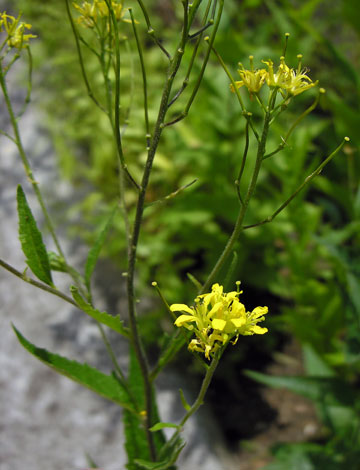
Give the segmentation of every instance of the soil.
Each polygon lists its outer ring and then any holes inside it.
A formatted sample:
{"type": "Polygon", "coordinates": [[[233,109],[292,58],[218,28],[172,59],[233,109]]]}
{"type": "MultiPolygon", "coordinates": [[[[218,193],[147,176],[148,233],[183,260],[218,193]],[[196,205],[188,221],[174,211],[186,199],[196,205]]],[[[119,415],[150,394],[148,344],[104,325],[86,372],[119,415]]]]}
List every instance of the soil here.
{"type": "MultiPolygon", "coordinates": [[[[239,452],[236,458],[237,464],[237,470],[259,470],[272,461],[271,449],[275,444],[291,442],[302,442],[316,438],[320,434],[321,428],[313,404],[308,400],[285,389],[272,389],[268,387],[261,387],[260,392],[261,397],[274,413],[274,417],[270,422],[258,423],[259,428],[262,424],[264,429],[250,439],[238,443],[239,452]]],[[[282,352],[275,357],[275,361],[264,371],[270,375],[278,375],[295,376],[304,374],[300,344],[292,338],[285,346],[282,352]]]]}

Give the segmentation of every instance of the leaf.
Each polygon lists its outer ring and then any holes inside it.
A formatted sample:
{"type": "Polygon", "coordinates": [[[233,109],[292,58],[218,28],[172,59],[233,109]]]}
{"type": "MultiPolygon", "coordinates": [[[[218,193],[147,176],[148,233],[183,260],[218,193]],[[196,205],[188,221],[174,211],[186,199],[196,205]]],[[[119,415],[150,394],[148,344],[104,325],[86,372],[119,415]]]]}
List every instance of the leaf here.
{"type": "Polygon", "coordinates": [[[19,239],[21,243],[22,250],[26,257],[26,263],[36,277],[48,285],[53,286],[52,278],[50,269],[50,265],[46,249],[40,232],[37,227],[36,222],[32,214],[21,185],[18,185],[17,190],[17,206],[19,222],[19,239]]]}
{"type": "Polygon", "coordinates": [[[194,285],[198,291],[201,291],[202,287],[202,284],[189,272],[186,273],[186,274],[188,278],[194,285]]]}
{"type": "Polygon", "coordinates": [[[51,270],[53,271],[64,272],[68,272],[68,268],[67,267],[64,259],[56,253],[51,251],[47,253],[51,270]]]}
{"type": "Polygon", "coordinates": [[[303,351],[305,367],[307,374],[311,376],[324,377],[334,377],[335,373],[327,363],[321,357],[314,349],[310,344],[305,344],[303,347],[303,351]]]}
{"type": "Polygon", "coordinates": [[[183,406],[186,411],[189,411],[191,408],[190,404],[188,403],[185,397],[182,389],[179,389],[180,396],[181,400],[183,406]]]}
{"type": "Polygon", "coordinates": [[[176,467],[172,465],[174,465],[180,453],[186,444],[178,436],[178,438],[168,451],[166,454],[166,459],[161,461],[162,462],[157,462],[145,461],[141,459],[135,459],[135,463],[137,464],[140,469],[151,470],[176,470],[176,467]]]}
{"type": "MultiPolygon", "coordinates": [[[[150,455],[146,435],[141,417],[137,416],[125,411],[123,420],[125,432],[125,447],[128,458],[128,462],[126,466],[129,470],[138,470],[140,467],[135,463],[135,459],[142,459],[145,461],[150,461],[150,455]]],[[[135,354],[132,347],[130,349],[129,387],[134,398],[138,404],[138,406],[141,411],[145,409],[144,388],[142,373],[135,354]]]]}
{"type": "Polygon", "coordinates": [[[314,376],[310,377],[290,376],[271,376],[254,371],[246,370],[245,374],[256,381],[274,388],[285,388],[293,392],[315,401],[316,402],[322,404],[340,406],[346,406],[351,407],[355,405],[357,396],[352,388],[344,381],[340,379],[331,377],[320,377],[314,376]]]}
{"type": "MultiPolygon", "coordinates": [[[[124,415],[125,439],[125,446],[129,461],[126,466],[129,470],[137,470],[141,467],[137,464],[137,460],[153,463],[151,462],[147,439],[143,424],[143,420],[141,416],[132,414],[125,410],[124,415]]],[[[132,346],[130,350],[129,387],[133,397],[136,401],[140,410],[145,410],[145,396],[144,383],[140,366],[132,346]]],[[[165,439],[162,432],[157,432],[153,437],[156,451],[158,455],[165,443],[165,439]]],[[[153,421],[160,421],[155,400],[153,394],[153,421]]]]}
{"type": "Polygon", "coordinates": [[[81,310],[83,311],[95,320],[107,326],[113,330],[127,337],[129,336],[129,332],[123,325],[123,323],[120,319],[119,315],[113,316],[105,312],[101,312],[93,307],[82,298],[75,286],[71,286],[70,290],[75,301],[81,310]]]}
{"type": "Polygon", "coordinates": [[[165,422],[160,422],[156,424],[149,429],[152,432],[156,432],[162,429],[167,428],[178,428],[178,425],[174,424],[175,423],[165,422]]]}
{"type": "Polygon", "coordinates": [[[110,215],[99,235],[94,245],[90,250],[87,259],[85,267],[85,284],[89,291],[90,289],[90,285],[91,277],[93,272],[101,250],[113,220],[113,218],[117,210],[117,206],[115,206],[110,215]]]}
{"type": "Polygon", "coordinates": [[[61,374],[80,384],[98,394],[120,405],[134,413],[133,408],[129,405],[130,398],[127,392],[113,376],[109,376],[86,364],[82,364],[76,361],[68,359],[59,355],[50,352],[45,349],[37,347],[30,342],[13,326],[16,335],[19,341],[25,349],[41,361],[61,374]]]}

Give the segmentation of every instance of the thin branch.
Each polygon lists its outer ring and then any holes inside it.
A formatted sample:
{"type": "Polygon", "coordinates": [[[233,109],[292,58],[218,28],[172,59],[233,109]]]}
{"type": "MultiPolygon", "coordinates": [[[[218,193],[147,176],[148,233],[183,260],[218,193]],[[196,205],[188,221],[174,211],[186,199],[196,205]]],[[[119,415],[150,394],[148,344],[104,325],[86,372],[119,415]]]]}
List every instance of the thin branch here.
{"type": "Polygon", "coordinates": [[[324,167],[338,154],[347,141],[348,143],[350,139],[347,137],[345,137],[342,143],[317,167],[315,171],[310,174],[304,181],[286,201],[270,216],[258,223],[242,227],[244,230],[266,224],[272,222],[275,217],[287,207],[290,203],[304,187],[308,185],[315,177],[319,175],[324,167]]]}
{"type": "Polygon", "coordinates": [[[26,276],[25,272],[21,272],[16,269],[4,261],[0,259],[0,265],[5,269],[25,282],[45,291],[61,298],[74,306],[79,307],[74,300],[65,294],[60,291],[45,284],[35,280],[26,276]]]}
{"type": "Polygon", "coordinates": [[[206,52],[202,67],[197,80],[194,87],[191,95],[185,108],[179,116],[172,120],[164,124],[164,127],[173,125],[183,119],[187,116],[189,111],[196,96],[199,88],[206,68],[216,35],[219,25],[222,14],[224,4],[224,0],[219,0],[219,7],[216,19],[214,23],[214,27],[211,34],[210,38],[208,40],[208,48],[206,52]]]}
{"type": "Polygon", "coordinates": [[[33,64],[31,50],[29,46],[27,44],[26,49],[28,56],[28,73],[27,88],[27,92],[24,103],[17,117],[17,119],[21,118],[21,117],[24,113],[27,107],[31,100],[32,84],[32,76],[33,64]]]}
{"type": "Polygon", "coordinates": [[[192,185],[197,182],[197,179],[194,179],[194,180],[180,187],[176,190],[173,192],[162,198],[146,204],[146,207],[148,207],[155,204],[164,203],[171,199],[172,199],[178,195],[178,194],[192,185]]]}
{"type": "Polygon", "coordinates": [[[94,95],[87,77],[81,50],[79,38],[79,35],[74,23],[69,4],[69,0],[65,0],[67,12],[73,33],[75,40],[81,71],[88,95],[93,101],[102,111],[106,112],[102,105],[98,101],[94,95]]]}
{"type": "Polygon", "coordinates": [[[170,62],[172,58],[170,54],[169,53],[161,43],[159,39],[157,37],[155,33],[155,31],[151,24],[149,16],[147,11],[142,0],[137,0],[140,7],[143,13],[146,23],[147,23],[148,33],[153,40],[167,57],[170,62]]]}
{"type": "Polygon", "coordinates": [[[325,91],[323,88],[320,88],[319,93],[316,98],[314,102],[297,118],[288,131],[286,135],[282,140],[281,144],[278,147],[278,148],[263,157],[263,159],[266,159],[276,154],[282,150],[284,149],[290,136],[299,123],[310,113],[315,109],[319,101],[320,97],[325,91]]]}
{"type": "MultiPolygon", "coordinates": [[[[189,84],[189,80],[191,73],[199,48],[202,38],[201,32],[197,40],[193,50],[189,65],[184,79],[181,87],[170,101],[167,108],[169,108],[174,104],[181,95],[188,85],[189,84]]],[[[212,0],[208,0],[207,8],[206,8],[203,19],[204,24],[207,20],[212,0]]],[[[213,18],[212,23],[213,25],[213,18]]]]}
{"type": "MultiPolygon", "coordinates": [[[[238,177],[235,183],[239,200],[242,205],[244,203],[243,202],[240,191],[240,186],[242,177],[245,167],[248,152],[249,146],[249,119],[247,119],[245,127],[245,145],[240,169],[238,177]]],[[[251,117],[250,115],[249,118],[251,117]]]]}
{"type": "Polygon", "coordinates": [[[144,60],[143,53],[141,45],[137,31],[135,21],[133,15],[132,8],[129,8],[133,29],[138,51],[141,68],[143,85],[144,105],[144,114],[146,133],[146,146],[148,150],[150,147],[150,141],[151,137],[149,124],[148,109],[148,100],[147,85],[147,81],[146,70],[144,60]]]}

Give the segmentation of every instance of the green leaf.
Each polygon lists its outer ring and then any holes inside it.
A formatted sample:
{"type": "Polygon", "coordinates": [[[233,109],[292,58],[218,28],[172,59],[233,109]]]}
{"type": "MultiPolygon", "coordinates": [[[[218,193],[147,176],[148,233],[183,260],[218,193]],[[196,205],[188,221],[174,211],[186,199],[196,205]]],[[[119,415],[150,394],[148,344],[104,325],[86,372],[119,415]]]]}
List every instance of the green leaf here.
{"type": "Polygon", "coordinates": [[[17,338],[24,348],[38,359],[61,374],[80,384],[98,394],[122,406],[128,410],[134,412],[133,408],[129,405],[130,399],[127,392],[113,376],[109,376],[86,364],[82,364],[50,352],[45,349],[37,347],[30,342],[13,326],[17,338]]]}
{"type": "Polygon", "coordinates": [[[183,406],[186,411],[189,411],[191,408],[190,404],[187,401],[185,397],[182,389],[179,389],[181,401],[183,406]]]}
{"type": "Polygon", "coordinates": [[[19,239],[21,243],[22,249],[26,257],[26,263],[36,277],[48,285],[53,286],[52,278],[51,274],[49,261],[46,249],[40,232],[37,227],[36,223],[26,199],[24,192],[20,184],[17,188],[17,204],[19,223],[19,239]]]}
{"type": "Polygon", "coordinates": [[[68,270],[64,259],[56,253],[51,251],[47,253],[51,270],[53,271],[64,272],[68,272],[68,270]]]}
{"type": "Polygon", "coordinates": [[[194,285],[198,291],[201,291],[202,287],[202,284],[189,272],[186,273],[186,274],[188,278],[194,285]]]}
{"type": "Polygon", "coordinates": [[[178,436],[178,438],[171,447],[167,449],[168,451],[166,454],[166,459],[162,460],[163,461],[157,462],[145,461],[141,459],[135,459],[135,462],[138,466],[138,468],[148,470],[176,470],[176,467],[172,465],[174,465],[180,453],[186,444],[178,436]]]}
{"type": "Polygon", "coordinates": [[[340,379],[331,377],[307,377],[293,376],[289,377],[281,376],[271,376],[253,371],[248,370],[244,373],[251,378],[261,383],[269,386],[273,388],[285,388],[293,392],[315,401],[321,404],[352,407],[356,402],[356,395],[353,389],[344,381],[340,379]]]}
{"type": "MultiPolygon", "coordinates": [[[[137,460],[151,463],[150,454],[146,435],[143,424],[143,418],[138,415],[131,414],[125,410],[124,416],[125,438],[125,446],[129,461],[126,466],[130,470],[137,470],[145,467],[141,467],[137,464],[137,460]]],[[[129,387],[134,398],[138,404],[139,410],[145,410],[145,396],[144,383],[140,366],[132,346],[130,348],[129,387]]],[[[156,451],[158,455],[165,443],[165,439],[162,432],[157,432],[153,437],[156,451]]],[[[155,400],[153,394],[153,421],[158,422],[160,421],[155,400]]]]}
{"type": "Polygon", "coordinates": [[[71,286],[70,290],[75,301],[81,310],[83,311],[95,320],[107,326],[113,330],[127,337],[129,336],[129,332],[123,325],[123,323],[120,319],[119,315],[113,316],[105,312],[101,312],[93,307],[82,298],[75,286],[71,286]]]}
{"type": "MultiPolygon", "coordinates": [[[[129,470],[138,470],[140,467],[135,463],[135,459],[141,459],[145,461],[150,461],[150,454],[148,446],[146,434],[143,426],[143,422],[140,416],[137,416],[125,411],[123,420],[125,431],[125,447],[128,458],[128,462],[126,466],[129,470]]],[[[134,398],[138,404],[140,410],[144,410],[145,406],[143,377],[135,354],[132,347],[130,348],[129,387],[134,398]]]]}
{"type": "Polygon", "coordinates": [[[100,233],[94,245],[90,250],[87,259],[85,267],[85,284],[89,291],[90,289],[90,285],[91,277],[93,272],[101,250],[113,220],[113,218],[117,210],[117,206],[115,206],[100,233]]]}
{"type": "Polygon", "coordinates": [[[303,352],[305,367],[307,374],[311,376],[324,377],[334,377],[336,374],[331,368],[323,359],[319,354],[317,354],[313,347],[309,344],[305,344],[303,347],[303,352]]]}
{"type": "Polygon", "coordinates": [[[165,422],[160,422],[156,424],[149,429],[152,432],[156,432],[162,429],[167,428],[178,428],[178,425],[174,424],[175,423],[165,422]]]}

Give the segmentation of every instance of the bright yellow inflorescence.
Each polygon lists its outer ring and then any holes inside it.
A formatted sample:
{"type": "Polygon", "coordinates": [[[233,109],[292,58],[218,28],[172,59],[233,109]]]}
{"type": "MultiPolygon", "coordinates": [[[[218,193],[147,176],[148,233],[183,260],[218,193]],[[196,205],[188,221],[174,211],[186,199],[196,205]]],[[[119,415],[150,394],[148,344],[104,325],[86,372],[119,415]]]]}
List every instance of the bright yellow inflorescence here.
{"type": "MultiPolygon", "coordinates": [[[[94,0],[91,2],[86,1],[82,2],[81,6],[74,2],[73,3],[74,7],[79,11],[81,15],[78,19],[78,23],[86,27],[90,28],[94,28],[96,24],[98,19],[103,19],[108,20],[110,16],[108,7],[106,2],[102,0],[94,0]]],[[[124,20],[123,17],[126,11],[123,7],[123,2],[119,2],[111,0],[111,6],[117,21],[123,21],[128,22],[128,20],[124,20]]]]}
{"type": "Polygon", "coordinates": [[[16,18],[7,14],[4,12],[0,14],[0,33],[4,31],[7,35],[7,38],[5,40],[7,44],[10,48],[14,48],[20,51],[22,49],[28,45],[30,39],[37,37],[32,34],[25,34],[25,30],[31,28],[31,25],[20,21],[20,16],[16,18]]]}
{"type": "MultiPolygon", "coordinates": [[[[256,324],[264,320],[264,316],[268,311],[268,307],[257,307],[251,312],[247,312],[244,305],[239,300],[239,295],[243,292],[239,290],[227,293],[223,293],[223,287],[218,284],[213,284],[211,293],[199,295],[195,300],[195,307],[190,307],[184,304],[174,304],[170,306],[171,312],[183,312],[175,321],[176,327],[184,327],[189,330],[194,331],[196,338],[192,339],[188,347],[189,350],[204,353],[207,360],[220,348],[226,345],[231,341],[234,345],[237,342],[239,335],[244,335],[263,334],[267,332],[267,328],[262,328],[256,324]]],[[[241,282],[237,282],[238,287],[241,282]]]]}
{"type": "MultiPolygon", "coordinates": [[[[299,64],[296,70],[288,67],[283,56],[280,59],[280,63],[276,72],[274,72],[274,64],[270,59],[267,61],[261,61],[267,66],[267,70],[263,68],[261,69],[254,69],[253,64],[253,56],[249,56],[250,62],[250,70],[246,70],[241,63],[238,71],[241,80],[235,82],[237,88],[246,87],[250,93],[257,93],[265,83],[272,89],[278,89],[284,97],[288,97],[295,96],[317,85],[319,81],[313,82],[307,75],[307,70],[301,68],[301,62],[302,56],[298,55],[299,64]]],[[[233,85],[230,85],[231,90],[235,92],[233,85]]]]}

